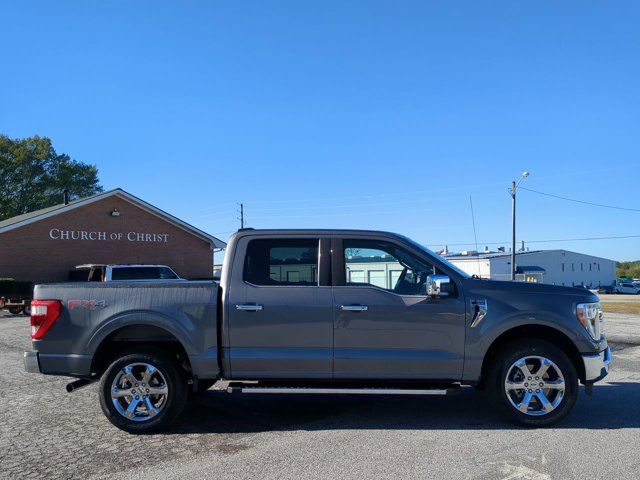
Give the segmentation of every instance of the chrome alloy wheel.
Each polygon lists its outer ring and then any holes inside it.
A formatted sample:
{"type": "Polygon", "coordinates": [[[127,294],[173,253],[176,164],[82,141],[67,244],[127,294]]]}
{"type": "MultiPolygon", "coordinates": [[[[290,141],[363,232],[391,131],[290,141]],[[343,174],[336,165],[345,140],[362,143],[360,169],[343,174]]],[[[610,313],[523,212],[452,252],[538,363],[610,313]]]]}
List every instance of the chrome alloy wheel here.
{"type": "Polygon", "coordinates": [[[527,415],[536,416],[548,414],[557,408],[564,397],[565,389],[565,382],[560,368],[553,362],[545,357],[537,356],[526,356],[514,362],[508,370],[504,386],[508,400],[515,409],[527,415]]]}
{"type": "Polygon", "coordinates": [[[132,363],[121,369],[116,375],[111,386],[111,399],[117,411],[124,417],[130,420],[140,422],[147,421],[159,414],[166,405],[169,390],[164,376],[157,368],[147,363],[132,363]]]}

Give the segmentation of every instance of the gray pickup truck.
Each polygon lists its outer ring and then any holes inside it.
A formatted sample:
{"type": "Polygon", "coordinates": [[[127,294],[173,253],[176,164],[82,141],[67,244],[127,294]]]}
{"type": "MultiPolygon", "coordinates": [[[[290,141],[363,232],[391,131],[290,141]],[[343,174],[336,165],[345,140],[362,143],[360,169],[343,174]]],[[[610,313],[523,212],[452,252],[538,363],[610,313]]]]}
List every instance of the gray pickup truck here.
{"type": "Polygon", "coordinates": [[[607,376],[610,359],[598,297],[583,289],[536,284],[485,280],[471,277],[422,246],[400,235],[374,231],[323,230],[243,230],[233,235],[228,245],[220,282],[157,283],[71,283],[36,285],[32,307],[31,330],[34,351],[25,352],[26,371],[78,378],[66,387],[70,391],[100,379],[99,396],[103,412],[114,425],[131,433],[163,429],[179,415],[188,397],[205,391],[217,381],[231,393],[303,393],[448,394],[469,385],[485,391],[495,405],[518,423],[535,426],[551,425],[567,415],[576,401],[580,381],[591,394],[592,384],[607,376]]]}

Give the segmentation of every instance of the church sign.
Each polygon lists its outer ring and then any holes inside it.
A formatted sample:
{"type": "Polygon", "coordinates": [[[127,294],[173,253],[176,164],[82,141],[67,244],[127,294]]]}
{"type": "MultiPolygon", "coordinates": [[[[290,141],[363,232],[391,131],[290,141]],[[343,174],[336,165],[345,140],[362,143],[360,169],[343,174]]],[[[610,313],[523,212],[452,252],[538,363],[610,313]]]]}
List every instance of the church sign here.
{"type": "Polygon", "coordinates": [[[124,232],[90,231],[80,230],[68,230],[53,228],[49,230],[49,237],[53,240],[71,240],[94,241],[104,241],[108,240],[115,241],[141,242],[154,243],[168,243],[169,234],[161,233],[135,232],[136,231],[124,232]]]}

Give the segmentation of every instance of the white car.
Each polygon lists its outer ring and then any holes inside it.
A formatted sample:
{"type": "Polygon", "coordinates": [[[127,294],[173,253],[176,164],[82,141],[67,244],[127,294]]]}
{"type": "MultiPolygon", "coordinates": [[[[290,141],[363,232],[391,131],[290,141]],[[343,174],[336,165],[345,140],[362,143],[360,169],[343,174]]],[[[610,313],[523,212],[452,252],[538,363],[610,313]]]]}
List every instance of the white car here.
{"type": "MultiPolygon", "coordinates": [[[[169,267],[165,265],[115,265],[92,264],[88,265],[80,265],[76,267],[76,271],[82,271],[83,281],[107,282],[122,281],[159,281],[163,282],[168,281],[187,281],[180,277],[169,267]]],[[[80,278],[75,279],[80,280],[80,278]]]]}
{"type": "Polygon", "coordinates": [[[616,293],[623,294],[640,294],[640,284],[629,282],[621,282],[616,285],[615,289],[616,293]]]}

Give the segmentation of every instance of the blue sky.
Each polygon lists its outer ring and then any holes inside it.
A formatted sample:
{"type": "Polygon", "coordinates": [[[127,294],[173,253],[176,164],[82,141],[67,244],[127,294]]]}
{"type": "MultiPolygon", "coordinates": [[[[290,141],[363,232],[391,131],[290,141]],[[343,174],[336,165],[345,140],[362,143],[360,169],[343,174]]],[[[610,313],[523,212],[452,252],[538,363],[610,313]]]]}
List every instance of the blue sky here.
{"type": "MultiPolygon", "coordinates": [[[[532,173],[522,186],[577,199],[640,209],[640,2],[598,2],[254,1],[114,2],[1,0],[3,72],[0,76],[0,132],[15,137],[50,136],[57,150],[98,166],[104,188],[121,187],[223,239],[238,226],[235,202],[245,202],[247,224],[254,227],[350,227],[395,230],[428,245],[474,243],[469,196],[473,198],[479,246],[510,240],[510,182],[526,169],[532,173]]],[[[535,240],[640,235],[640,212],[591,207],[520,191],[518,239],[535,240]]],[[[564,248],[621,260],[640,259],[640,238],[527,244],[532,248],[564,248]]]]}

